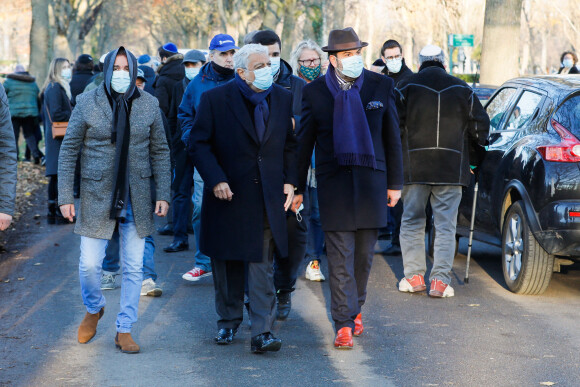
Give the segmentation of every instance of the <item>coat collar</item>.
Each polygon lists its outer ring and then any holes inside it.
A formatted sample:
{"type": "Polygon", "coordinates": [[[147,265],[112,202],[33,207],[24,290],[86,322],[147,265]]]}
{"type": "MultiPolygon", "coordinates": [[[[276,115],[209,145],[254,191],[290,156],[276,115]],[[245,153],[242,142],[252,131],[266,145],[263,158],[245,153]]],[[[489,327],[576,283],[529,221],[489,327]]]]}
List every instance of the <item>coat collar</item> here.
{"type": "Polygon", "coordinates": [[[96,90],[95,97],[97,105],[98,105],[105,114],[108,120],[111,121],[112,119],[112,108],[110,104],[104,88],[104,81],[96,90]]]}

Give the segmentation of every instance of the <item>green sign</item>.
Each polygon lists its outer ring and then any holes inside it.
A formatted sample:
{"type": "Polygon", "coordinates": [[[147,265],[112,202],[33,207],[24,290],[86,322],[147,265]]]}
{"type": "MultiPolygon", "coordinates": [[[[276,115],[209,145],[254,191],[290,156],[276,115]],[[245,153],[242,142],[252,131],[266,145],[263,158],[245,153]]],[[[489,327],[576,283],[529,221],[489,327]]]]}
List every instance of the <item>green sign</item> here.
{"type": "Polygon", "coordinates": [[[473,47],[474,45],[474,35],[472,34],[449,34],[448,37],[448,45],[454,47],[473,47]]]}

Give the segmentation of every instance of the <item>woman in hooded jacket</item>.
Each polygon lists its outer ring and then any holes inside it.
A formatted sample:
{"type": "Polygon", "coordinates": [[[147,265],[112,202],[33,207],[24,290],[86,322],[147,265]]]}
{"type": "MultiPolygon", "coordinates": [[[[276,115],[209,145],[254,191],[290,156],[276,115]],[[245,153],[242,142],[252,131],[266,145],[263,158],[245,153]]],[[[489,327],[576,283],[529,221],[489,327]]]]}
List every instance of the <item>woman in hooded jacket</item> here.
{"type": "Polygon", "coordinates": [[[159,216],[165,216],[168,210],[170,198],[170,156],[157,98],[136,88],[137,62],[133,54],[121,46],[107,55],[104,64],[104,82],[95,89],[79,95],[62,145],[59,164],[59,204],[63,215],[71,221],[76,214],[75,234],[81,234],[79,271],[82,297],[87,312],[78,329],[78,342],[87,343],[95,336],[98,322],[104,312],[105,300],[100,287],[100,275],[107,245],[117,227],[120,235],[121,257],[123,268],[120,307],[116,322],[115,345],[126,353],[137,353],[140,349],[131,336],[132,325],[136,322],[143,275],[142,271],[145,237],[154,232],[153,212],[159,216]],[[79,150],[81,163],[80,208],[76,212],[73,192],[75,164],[79,150]],[[153,177],[154,191],[150,184],[153,177]]]}
{"type": "Polygon", "coordinates": [[[49,178],[48,191],[48,209],[47,220],[49,224],[63,224],[68,223],[62,216],[57,206],[58,200],[58,161],[62,138],[53,138],[52,133],[52,122],[68,122],[72,112],[71,102],[71,92],[69,83],[72,77],[72,71],[69,60],[62,58],[56,58],[51,61],[48,75],[41,91],[41,95],[43,110],[43,120],[45,132],[45,154],[46,170],[45,175],[49,178]]]}

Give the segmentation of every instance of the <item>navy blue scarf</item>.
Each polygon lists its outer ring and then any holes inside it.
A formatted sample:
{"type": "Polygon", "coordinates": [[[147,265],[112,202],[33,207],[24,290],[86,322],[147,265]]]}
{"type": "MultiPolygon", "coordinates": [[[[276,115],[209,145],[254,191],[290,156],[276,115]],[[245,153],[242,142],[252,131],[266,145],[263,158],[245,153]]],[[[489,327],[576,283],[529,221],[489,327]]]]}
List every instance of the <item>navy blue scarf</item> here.
{"type": "Polygon", "coordinates": [[[272,90],[273,86],[262,92],[256,92],[250,88],[250,87],[236,72],[235,80],[242,94],[251,104],[255,106],[254,113],[254,122],[259,141],[262,142],[264,137],[269,116],[269,108],[266,99],[272,90]]]}
{"type": "Polygon", "coordinates": [[[326,84],[334,99],[333,128],[334,151],[338,164],[344,166],[361,166],[375,169],[377,168],[373,144],[363,105],[360,96],[360,92],[364,79],[364,71],[354,82],[351,88],[345,91],[341,89],[334,67],[330,64],[325,78],[326,84]]]}

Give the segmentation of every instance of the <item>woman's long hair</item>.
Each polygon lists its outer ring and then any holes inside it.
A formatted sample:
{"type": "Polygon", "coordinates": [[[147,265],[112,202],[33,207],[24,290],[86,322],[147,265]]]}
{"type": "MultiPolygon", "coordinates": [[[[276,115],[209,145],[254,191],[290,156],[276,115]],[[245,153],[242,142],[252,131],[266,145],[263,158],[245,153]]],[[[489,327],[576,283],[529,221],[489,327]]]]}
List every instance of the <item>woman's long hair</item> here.
{"type": "Polygon", "coordinates": [[[42,95],[49,84],[54,83],[59,83],[64,89],[69,99],[71,99],[71,93],[70,86],[68,82],[62,78],[61,73],[64,63],[71,63],[65,58],[54,58],[50,64],[48,74],[46,79],[41,89],[40,94],[42,95]]]}

